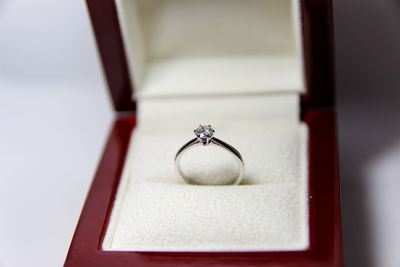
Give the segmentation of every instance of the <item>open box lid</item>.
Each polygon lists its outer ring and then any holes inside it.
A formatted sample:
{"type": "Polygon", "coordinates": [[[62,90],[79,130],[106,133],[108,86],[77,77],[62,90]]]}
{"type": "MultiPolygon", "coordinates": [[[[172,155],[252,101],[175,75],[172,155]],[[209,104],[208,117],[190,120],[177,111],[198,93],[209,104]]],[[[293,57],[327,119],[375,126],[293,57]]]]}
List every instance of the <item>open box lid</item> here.
{"type": "MultiPolygon", "coordinates": [[[[300,53],[304,60],[303,64],[305,85],[305,92],[303,92],[301,102],[302,108],[329,107],[334,106],[334,80],[333,57],[333,33],[331,1],[302,0],[300,5],[301,23],[302,49],[300,53]]],[[[108,84],[116,111],[134,111],[136,107],[135,102],[132,98],[133,93],[139,91],[137,87],[138,81],[133,82],[132,72],[140,73],[140,68],[134,69],[131,63],[134,52],[127,46],[126,36],[124,42],[123,32],[127,33],[127,26],[133,27],[130,20],[121,26],[121,1],[112,0],[87,0],[90,13],[108,84]],[[118,7],[115,2],[119,3],[118,7]]],[[[146,17],[151,18],[154,7],[148,6],[139,11],[151,13],[146,17]]],[[[163,54],[156,47],[152,53],[163,54]]],[[[136,53],[141,54],[141,50],[135,49],[136,53]]],[[[269,0],[270,2],[279,2],[275,0],[269,0]]],[[[176,1],[170,1],[176,5],[176,1]]],[[[230,28],[238,26],[234,25],[230,28]]]]}

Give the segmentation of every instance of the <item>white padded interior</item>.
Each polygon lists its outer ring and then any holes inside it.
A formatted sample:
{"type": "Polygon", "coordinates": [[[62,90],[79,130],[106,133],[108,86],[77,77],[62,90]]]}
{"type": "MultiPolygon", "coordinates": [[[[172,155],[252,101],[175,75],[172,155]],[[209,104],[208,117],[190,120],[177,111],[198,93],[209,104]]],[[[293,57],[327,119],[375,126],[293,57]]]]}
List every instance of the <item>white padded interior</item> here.
{"type": "MultiPolygon", "coordinates": [[[[133,133],[123,173],[102,247],[105,250],[133,251],[268,251],[303,250],[309,247],[307,149],[307,126],[299,122],[299,95],[304,89],[299,6],[298,0],[116,0],[117,8],[131,75],[135,84],[138,124],[133,133]],[[176,151],[187,141],[194,137],[192,130],[200,123],[213,124],[217,137],[231,144],[241,152],[245,163],[245,178],[240,186],[196,186],[183,184],[175,172],[173,162],[176,151]]],[[[236,174],[234,162],[228,153],[211,147],[201,148],[186,153],[181,162],[184,172],[210,183],[231,178],[236,174]]]]}
{"type": "Polygon", "coordinates": [[[207,123],[215,126],[218,128],[225,125],[229,126],[233,123],[240,125],[243,123],[251,123],[255,124],[266,123],[270,125],[283,124],[291,124],[296,125],[299,121],[299,95],[295,94],[265,94],[261,95],[227,95],[219,97],[206,97],[143,99],[138,102],[138,123],[146,128],[152,128],[160,130],[168,128],[178,128],[193,129],[200,123],[207,123]]]}
{"type": "MultiPolygon", "coordinates": [[[[103,245],[104,250],[145,251],[231,251],[254,250],[300,250],[308,248],[307,157],[307,127],[295,121],[272,121],[261,113],[254,117],[249,114],[255,104],[265,107],[271,101],[269,96],[221,97],[217,102],[232,112],[240,99],[247,120],[233,116],[229,118],[224,114],[216,113],[212,116],[216,126],[216,136],[235,146],[242,154],[246,168],[243,183],[239,186],[196,186],[182,184],[174,169],[173,160],[176,152],[185,141],[193,138],[193,133],[187,127],[189,120],[175,121],[176,116],[165,115],[165,123],[149,123],[156,114],[162,114],[163,110],[155,107],[146,111],[145,121],[139,123],[133,134],[122,178],[103,245]]],[[[227,158],[227,154],[208,149],[203,151],[188,151],[181,163],[193,173],[211,181],[234,175],[235,163],[227,158]],[[208,152],[208,158],[199,159],[208,152]],[[210,171],[202,170],[207,165],[210,171]]],[[[204,106],[210,99],[190,99],[192,111],[204,106]]],[[[147,107],[146,103],[139,103],[139,111],[145,111],[147,107]]],[[[195,115],[195,119],[199,119],[202,115],[195,115]]],[[[179,100],[159,100],[165,102],[179,100]]]]}
{"type": "Polygon", "coordinates": [[[116,0],[117,7],[132,79],[135,82],[135,98],[178,95],[196,95],[273,92],[302,92],[304,88],[303,65],[301,44],[299,0],[293,0],[180,0],[116,0]]]}

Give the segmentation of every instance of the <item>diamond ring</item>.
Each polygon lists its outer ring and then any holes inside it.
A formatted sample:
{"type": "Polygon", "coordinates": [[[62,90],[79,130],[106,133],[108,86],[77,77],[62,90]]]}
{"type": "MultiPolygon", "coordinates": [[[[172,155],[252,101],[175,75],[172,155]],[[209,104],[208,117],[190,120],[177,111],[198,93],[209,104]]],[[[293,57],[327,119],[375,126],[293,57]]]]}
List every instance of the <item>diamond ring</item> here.
{"type": "Polygon", "coordinates": [[[185,183],[194,184],[200,184],[193,179],[184,175],[180,167],[180,160],[184,153],[195,146],[203,146],[214,145],[219,147],[231,153],[237,164],[238,165],[239,173],[232,183],[235,185],[240,184],[244,174],[244,166],[241,154],[233,147],[230,145],[215,137],[214,136],[214,129],[209,125],[199,125],[194,131],[196,137],[188,142],[180,148],[175,157],[175,169],[176,171],[185,183]]]}

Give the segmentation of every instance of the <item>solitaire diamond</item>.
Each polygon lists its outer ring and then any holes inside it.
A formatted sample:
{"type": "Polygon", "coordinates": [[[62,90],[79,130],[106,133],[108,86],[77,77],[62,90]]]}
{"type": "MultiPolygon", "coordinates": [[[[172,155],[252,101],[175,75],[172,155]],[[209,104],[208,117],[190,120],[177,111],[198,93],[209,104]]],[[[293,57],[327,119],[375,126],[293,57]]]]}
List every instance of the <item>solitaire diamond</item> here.
{"type": "Polygon", "coordinates": [[[196,136],[204,145],[208,144],[211,138],[212,138],[215,131],[214,130],[211,126],[212,125],[199,125],[199,127],[194,130],[194,132],[196,136]]]}

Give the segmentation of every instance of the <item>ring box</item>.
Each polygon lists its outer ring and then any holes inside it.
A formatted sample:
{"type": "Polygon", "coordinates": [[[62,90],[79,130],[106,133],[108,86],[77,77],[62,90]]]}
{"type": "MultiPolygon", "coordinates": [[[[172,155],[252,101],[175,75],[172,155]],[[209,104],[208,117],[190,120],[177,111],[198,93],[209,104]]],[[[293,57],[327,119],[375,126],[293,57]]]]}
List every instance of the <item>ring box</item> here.
{"type": "MultiPolygon", "coordinates": [[[[169,264],[173,265],[286,266],[342,266],[341,222],[335,117],[332,4],[330,0],[224,0],[218,1],[167,0],[86,0],[117,116],[98,169],[84,206],[64,266],[133,266],[169,264]],[[246,172],[242,186],[197,186],[180,184],[173,170],[173,157],[197,123],[212,123],[219,137],[237,147],[245,160],[246,172]]],[[[196,168],[198,162],[189,160],[187,164],[196,168]]]]}

